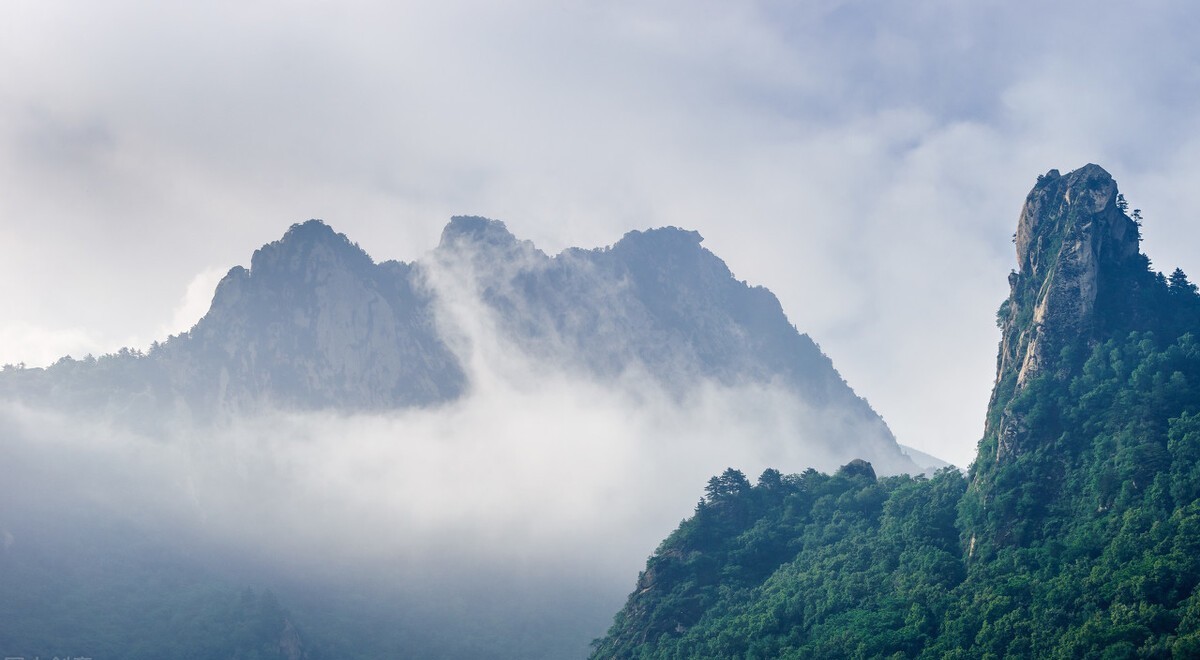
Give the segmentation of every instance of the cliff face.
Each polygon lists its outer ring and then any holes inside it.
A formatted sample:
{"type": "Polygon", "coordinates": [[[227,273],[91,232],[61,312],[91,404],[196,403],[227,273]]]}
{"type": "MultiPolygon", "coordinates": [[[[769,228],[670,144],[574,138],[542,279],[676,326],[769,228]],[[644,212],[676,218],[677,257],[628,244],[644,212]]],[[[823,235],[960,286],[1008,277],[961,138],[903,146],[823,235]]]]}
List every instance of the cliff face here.
{"type": "MultiPolygon", "coordinates": [[[[1015,238],[1018,269],[1009,275],[1011,292],[997,315],[1003,332],[998,356],[996,381],[964,504],[968,554],[1030,542],[1050,533],[1044,523],[1056,515],[1055,508],[1104,509],[1112,504],[1105,484],[1118,483],[1116,475],[1133,468],[1108,466],[1104,475],[1082,477],[1091,467],[1115,460],[1125,467],[1128,456],[1115,457],[1095,448],[1096,439],[1076,426],[1095,426],[1104,414],[1086,408],[1102,394],[1086,396],[1105,369],[1109,354],[1131,341],[1141,352],[1161,350],[1196,327],[1195,295],[1182,272],[1176,285],[1151,270],[1149,259],[1139,251],[1140,226],[1124,212],[1125,205],[1111,176],[1099,166],[1089,165],[1062,176],[1055,169],[1040,177],[1024,203],[1015,238]],[[1072,478],[1081,482],[1070,493],[1065,489],[1072,478]]],[[[1129,449],[1159,455],[1161,447],[1129,449]]],[[[1130,431],[1129,438],[1149,438],[1154,434],[1130,431]]],[[[1128,385],[1118,379],[1105,392],[1128,385]]],[[[1164,383],[1178,376],[1164,374],[1164,383]]],[[[1121,358],[1132,365],[1134,357],[1121,358]]]]}
{"type": "MultiPolygon", "coordinates": [[[[703,381],[732,387],[750,384],[777,387],[795,394],[795,406],[804,438],[832,448],[838,462],[868,456],[882,472],[916,471],[916,466],[901,452],[885,423],[846,383],[812,339],[792,326],[774,294],[736,279],[724,261],[702,246],[703,239],[698,232],[671,227],[630,232],[612,246],[593,250],[569,249],[552,257],[511,235],[502,223],[479,218],[455,218],[446,229],[439,246],[425,268],[435,289],[448,293],[443,298],[476,297],[511,348],[531,358],[619,385],[628,376],[650,379],[669,392],[682,395],[703,381]]],[[[454,318],[452,312],[441,326],[450,332],[472,324],[469,318],[454,318]]]]}
{"type": "Polygon", "coordinates": [[[282,239],[255,251],[249,270],[235,266],[219,284],[210,310],[185,339],[170,343],[158,358],[176,385],[202,407],[223,408],[233,412],[264,405],[306,408],[325,407],[380,409],[428,404],[452,399],[461,393],[465,380],[461,367],[437,333],[430,295],[410,265],[394,262],[375,264],[365,252],[317,220],[293,226],[282,239]]]}
{"type": "Polygon", "coordinates": [[[1070,346],[1093,341],[1106,323],[1097,317],[1097,309],[1122,292],[1119,285],[1109,285],[1119,273],[1144,260],[1138,249],[1140,239],[1138,225],[1119,208],[1117,184],[1103,168],[1090,164],[1063,176],[1055,169],[1040,178],[1024,203],[1015,237],[1018,269],[1009,276],[1011,294],[1001,308],[1002,339],[998,359],[996,384],[989,407],[995,411],[988,419],[984,436],[997,438],[995,460],[1000,461],[1020,449],[1024,424],[1006,406],[1036,376],[1049,373],[1064,378],[1074,366],[1071,356],[1062,354],[1070,346]]]}

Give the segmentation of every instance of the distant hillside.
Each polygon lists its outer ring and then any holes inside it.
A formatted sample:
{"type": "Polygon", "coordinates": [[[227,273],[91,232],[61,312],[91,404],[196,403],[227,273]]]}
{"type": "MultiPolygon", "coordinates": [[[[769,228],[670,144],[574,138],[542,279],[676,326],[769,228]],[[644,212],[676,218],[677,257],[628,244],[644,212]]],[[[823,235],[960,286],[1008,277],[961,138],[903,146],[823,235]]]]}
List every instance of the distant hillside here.
{"type": "Polygon", "coordinates": [[[728,460],[829,468],[856,458],[868,458],[882,473],[917,472],[878,415],[847,385],[813,341],[793,328],[773,293],[738,280],[695,232],[672,228],[630,232],[611,247],[547,255],[491,219],[458,216],[447,225],[437,246],[414,263],[379,262],[321,221],[299,223],[221,279],[208,312],[190,331],[140,351],[60,361],[46,369],[7,368],[0,372],[0,587],[0,651],[43,657],[65,654],[140,658],[509,658],[527,660],[581,657],[622,597],[620,577],[643,561],[645,544],[688,511],[690,483],[728,460]]]}
{"type": "Polygon", "coordinates": [[[219,282],[210,310],[190,331],[157,344],[145,355],[129,351],[84,361],[65,358],[47,369],[11,369],[0,374],[0,396],[64,410],[91,410],[155,433],[157,424],[185,419],[204,424],[270,409],[376,411],[441,405],[459,399],[472,389],[469,365],[482,339],[531,362],[621,387],[632,377],[682,396],[702,383],[779,388],[789,394],[800,437],[776,439],[779,443],[800,442],[814,449],[813,460],[867,458],[888,473],[915,470],[879,416],[846,384],[812,339],[794,329],[771,291],[736,280],[723,261],[702,247],[699,233],[672,228],[631,232],[611,247],[593,250],[571,249],[552,257],[512,235],[500,221],[458,216],[448,224],[436,249],[416,263],[374,262],[361,248],[317,219],[292,226],[281,239],[255,251],[249,268],[235,267],[219,282]]]}
{"type": "Polygon", "coordinates": [[[968,475],[945,469],[931,478],[878,477],[867,463],[853,461],[831,476],[813,472],[786,476],[769,469],[753,484],[736,469],[712,478],[695,512],[656,549],[607,635],[593,644],[595,658],[796,658],[829,657],[952,658],[1031,657],[1075,658],[1200,657],[1200,339],[1200,294],[1183,272],[1155,273],[1139,250],[1140,224],[1130,216],[1111,176],[1094,164],[1064,175],[1054,170],[1040,178],[1025,202],[1016,236],[1018,269],[1009,276],[1012,292],[998,312],[1002,331],[996,383],[978,456],[968,475]]]}
{"type": "Polygon", "coordinates": [[[900,449],[919,466],[923,468],[925,474],[929,476],[941,469],[947,467],[951,467],[949,463],[941,459],[902,444],[900,449]]]}

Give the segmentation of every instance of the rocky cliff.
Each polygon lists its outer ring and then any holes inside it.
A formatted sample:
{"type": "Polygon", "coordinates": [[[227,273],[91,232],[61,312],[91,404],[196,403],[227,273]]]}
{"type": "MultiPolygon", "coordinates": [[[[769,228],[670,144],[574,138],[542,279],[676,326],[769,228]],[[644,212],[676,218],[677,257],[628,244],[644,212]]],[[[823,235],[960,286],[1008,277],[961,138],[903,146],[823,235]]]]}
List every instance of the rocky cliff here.
{"type": "MultiPolygon", "coordinates": [[[[1140,252],[1140,224],[1124,212],[1127,206],[1110,174],[1097,165],[1088,165],[1062,176],[1055,169],[1040,177],[1025,201],[1014,238],[1018,268],[1008,276],[1011,290],[997,317],[1002,330],[995,385],[965,500],[968,552],[1028,542],[1050,533],[1044,522],[1059,514],[1052,507],[1107,510],[1121,472],[1136,473],[1132,465],[1156,465],[1162,447],[1142,441],[1156,437],[1163,429],[1128,429],[1123,443],[1150,454],[1137,459],[1116,449],[1097,449],[1093,430],[1075,428],[1078,423],[1095,426],[1105,415],[1088,407],[1119,387],[1136,387],[1162,364],[1118,377],[1102,389],[1094,383],[1109,371],[1119,374],[1156,351],[1187,350],[1170,345],[1194,332],[1200,319],[1195,288],[1178,269],[1169,279],[1151,269],[1149,259],[1140,252]],[[1083,477],[1085,465],[1102,465],[1094,475],[1083,477]],[[1080,481],[1073,493],[1064,490],[1072,477],[1080,481]],[[1113,358],[1125,350],[1132,354],[1113,358]]],[[[1178,373],[1164,372],[1153,387],[1165,392],[1185,389],[1170,383],[1187,381],[1181,366],[1178,373]]],[[[1144,488],[1147,474],[1126,482],[1144,488]]],[[[1156,401],[1151,408],[1169,409],[1174,405],[1156,401]]]]}
{"type": "Polygon", "coordinates": [[[392,261],[376,264],[363,250],[315,219],[292,227],[283,238],[254,252],[250,269],[234,266],[217,287],[211,308],[187,336],[167,343],[156,358],[170,374],[177,390],[188,392],[196,406],[236,411],[268,405],[305,408],[385,409],[443,402],[459,395],[465,386],[464,372],[441,338],[435,325],[431,295],[411,265],[392,261]]]}
{"type": "Polygon", "coordinates": [[[1128,285],[1117,282],[1118,275],[1146,263],[1139,251],[1139,228],[1118,205],[1118,186],[1106,170],[1092,163],[1064,176],[1055,169],[1040,177],[1024,203],[1014,238],[1018,269],[1009,275],[1011,291],[998,316],[1002,329],[996,383],[990,405],[999,415],[989,416],[985,436],[997,438],[995,460],[999,461],[1019,450],[1023,433],[1021,419],[1004,407],[1037,375],[1049,373],[1065,377],[1079,356],[1063,355],[1064,348],[1094,340],[1107,323],[1098,320],[1097,308],[1112,307],[1128,285]]]}

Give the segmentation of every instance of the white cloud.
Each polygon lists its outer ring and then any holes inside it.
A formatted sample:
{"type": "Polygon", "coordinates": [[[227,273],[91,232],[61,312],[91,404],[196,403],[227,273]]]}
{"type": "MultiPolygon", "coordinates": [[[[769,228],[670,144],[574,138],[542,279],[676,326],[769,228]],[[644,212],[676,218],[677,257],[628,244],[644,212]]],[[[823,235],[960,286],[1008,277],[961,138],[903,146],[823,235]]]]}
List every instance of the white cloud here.
{"type": "Polygon", "coordinates": [[[87,331],[77,328],[47,328],[19,322],[10,322],[0,326],[0,364],[25,364],[30,367],[46,366],[66,355],[73,355],[81,357],[89,353],[100,354],[100,345],[87,331]]]}
{"type": "Polygon", "coordinates": [[[215,267],[205,269],[194,276],[189,283],[182,299],[175,308],[170,323],[160,327],[157,336],[164,337],[189,331],[207,312],[212,303],[214,292],[218,283],[227,272],[228,268],[215,267]]]}
{"type": "Polygon", "coordinates": [[[546,249],[610,244],[629,229],[671,224],[699,229],[739,276],[777,292],[793,320],[829,351],[850,382],[892,422],[904,442],[961,463],[972,456],[997,338],[990,326],[1008,267],[1006,252],[1021,200],[1038,173],[1100,162],[1147,213],[1146,246],[1158,263],[1200,273],[1196,257],[1180,247],[1196,243],[1187,191],[1197,131],[1195,11],[1183,1],[1098,9],[1092,3],[925,3],[901,7],[884,2],[612,3],[600,7],[545,3],[345,3],[337,6],[225,3],[184,7],[129,0],[90,7],[50,2],[8,2],[0,40],[0,250],[0,328],[86,329],[106,349],[155,332],[195,274],[214,264],[232,267],[295,221],[321,216],[380,258],[414,259],[432,246],[444,220],[456,212],[496,216],[546,249]]]}

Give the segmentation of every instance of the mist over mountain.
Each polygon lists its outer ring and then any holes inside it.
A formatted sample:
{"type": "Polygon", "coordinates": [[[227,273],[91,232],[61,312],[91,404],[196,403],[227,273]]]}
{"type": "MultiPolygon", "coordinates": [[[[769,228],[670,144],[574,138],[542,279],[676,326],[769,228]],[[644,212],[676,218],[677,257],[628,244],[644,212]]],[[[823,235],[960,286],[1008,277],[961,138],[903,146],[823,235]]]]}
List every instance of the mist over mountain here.
{"type": "Polygon", "coordinates": [[[474,366],[489,351],[503,353],[505,359],[616,386],[638,378],[681,398],[705,381],[720,387],[763,386],[793,394],[798,437],[771,439],[779,444],[800,443],[815,456],[809,464],[824,467],[866,456],[888,473],[914,469],[878,415],[850,389],[812,340],[795,329],[770,291],[736,280],[723,261],[700,246],[700,234],[674,228],[630,232],[612,247],[593,250],[570,249],[552,258],[510,234],[501,222],[475,217],[455,217],[447,226],[438,247],[424,261],[375,263],[362,249],[317,219],[293,226],[282,238],[255,251],[249,269],[235,266],[218,284],[210,310],[191,331],[154,345],[146,355],[129,352],[82,361],[66,358],[44,370],[9,370],[0,379],[7,397],[53,408],[104,410],[142,425],[154,419],[178,422],[180,414],[205,423],[263,410],[387,411],[452,403],[478,386],[474,366]]]}
{"type": "MultiPolygon", "coordinates": [[[[22,623],[0,642],[23,653],[47,652],[56,635],[80,648],[116,649],[130,641],[130,625],[148,610],[177,610],[209,626],[259,631],[239,643],[276,648],[282,628],[299,632],[307,653],[332,657],[422,656],[551,658],[582,655],[624,593],[622,580],[645,558],[645,548],[692,509],[695,484],[729,465],[830,469],[853,458],[868,458],[882,473],[917,472],[878,415],[847,385],[813,341],[795,329],[770,291],[738,281],[695,232],[672,228],[630,232],[611,247],[547,255],[494,220],[456,216],[430,254],[411,263],[379,261],[319,220],[297,224],[219,281],[209,311],[191,330],[140,351],[60,361],[45,369],[6,368],[0,375],[0,495],[13,504],[0,513],[9,586],[40,607],[7,612],[22,623]],[[115,593],[107,619],[65,631],[71,618],[115,593]],[[188,584],[181,590],[134,586],[188,584]],[[79,582],[45,576],[89,575],[79,582]]],[[[163,624],[154,633],[191,639],[187,624],[163,624]]],[[[143,656],[171,655],[178,646],[150,645],[143,656]]]]}
{"type": "Polygon", "coordinates": [[[695,512],[655,549],[607,635],[594,643],[595,658],[1018,657],[1097,658],[1180,658],[1200,656],[1200,386],[1200,293],[1183,271],[1155,272],[1140,248],[1140,211],[1131,212],[1111,175],[1095,164],[1064,174],[1054,170],[1040,176],[1025,202],[1014,237],[1018,268],[1009,275],[1010,294],[997,313],[1001,333],[996,381],[977,458],[966,475],[948,468],[930,477],[879,477],[864,461],[852,461],[834,473],[764,471],[755,483],[733,468],[712,477],[695,512]]]}

